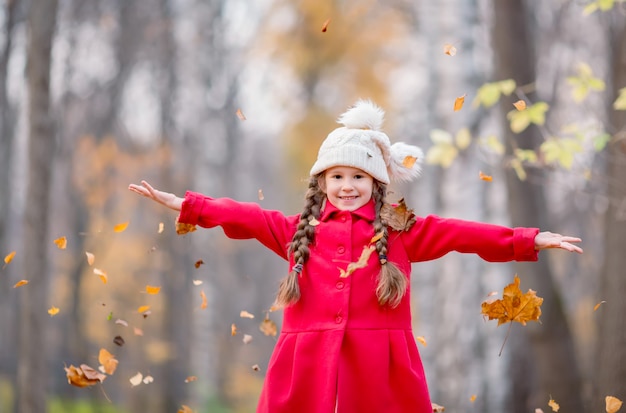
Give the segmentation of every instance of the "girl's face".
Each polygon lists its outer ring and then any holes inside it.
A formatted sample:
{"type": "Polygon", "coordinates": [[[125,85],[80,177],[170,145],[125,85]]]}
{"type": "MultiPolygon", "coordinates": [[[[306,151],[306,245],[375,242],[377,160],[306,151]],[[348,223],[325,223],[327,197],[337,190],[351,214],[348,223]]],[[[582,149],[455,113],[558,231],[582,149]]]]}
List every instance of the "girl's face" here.
{"type": "Polygon", "coordinates": [[[340,210],[353,211],[368,203],[372,197],[373,189],[373,179],[370,175],[359,169],[345,166],[338,166],[327,169],[324,174],[320,179],[320,187],[327,197],[329,202],[340,210]]]}

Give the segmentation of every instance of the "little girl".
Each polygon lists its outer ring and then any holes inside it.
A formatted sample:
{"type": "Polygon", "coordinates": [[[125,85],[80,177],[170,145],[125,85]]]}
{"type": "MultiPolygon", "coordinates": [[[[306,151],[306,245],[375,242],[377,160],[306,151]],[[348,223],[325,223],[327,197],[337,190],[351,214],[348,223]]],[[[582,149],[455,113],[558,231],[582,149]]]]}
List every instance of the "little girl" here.
{"type": "Polygon", "coordinates": [[[489,262],[536,261],[540,249],[558,248],[582,254],[582,249],[575,245],[581,239],[528,228],[513,228],[434,216],[393,219],[394,208],[385,204],[386,189],[391,179],[408,181],[419,176],[422,156],[420,148],[402,143],[391,145],[388,136],[380,131],[385,113],[370,101],[360,101],[337,120],[344,125],[330,133],[320,148],[317,160],[311,170],[304,211],[299,215],[287,216],[277,211],[262,209],[257,203],[244,203],[187,192],[184,198],[157,190],[143,180],[141,185],[130,184],[130,190],[180,212],[177,222],[209,228],[221,226],[228,237],[235,239],[254,238],[289,262],[290,273],[280,284],[276,302],[285,309],[282,330],[269,364],[257,413],[430,413],[432,409],[422,365],[412,330],[409,287],[411,263],[436,259],[452,251],[477,254],[489,262]]]}

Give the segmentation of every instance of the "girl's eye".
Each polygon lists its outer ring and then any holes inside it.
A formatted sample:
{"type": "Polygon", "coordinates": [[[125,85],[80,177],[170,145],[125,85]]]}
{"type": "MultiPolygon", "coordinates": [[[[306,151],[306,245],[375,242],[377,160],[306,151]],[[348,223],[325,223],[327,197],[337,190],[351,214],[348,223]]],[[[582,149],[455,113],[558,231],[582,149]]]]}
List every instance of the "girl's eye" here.
{"type": "Polygon", "coordinates": [[[337,175],[332,175],[332,179],[341,179],[341,175],[335,174],[337,175]]]}
{"type": "Polygon", "coordinates": [[[355,175],[355,179],[361,179],[365,176],[362,175],[355,175]]]}

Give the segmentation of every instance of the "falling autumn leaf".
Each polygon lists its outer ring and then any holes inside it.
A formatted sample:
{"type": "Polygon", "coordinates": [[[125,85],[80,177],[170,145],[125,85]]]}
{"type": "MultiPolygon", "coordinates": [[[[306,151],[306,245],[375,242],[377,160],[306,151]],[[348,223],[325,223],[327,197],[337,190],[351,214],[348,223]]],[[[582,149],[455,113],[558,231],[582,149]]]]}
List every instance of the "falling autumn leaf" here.
{"type": "Polygon", "coordinates": [[[194,413],[194,411],[186,405],[182,405],[180,409],[179,409],[177,413],[194,413]]]}
{"type": "Polygon", "coordinates": [[[154,286],[146,285],[146,293],[153,295],[159,294],[161,287],[157,286],[154,286]]]}
{"type": "Polygon", "coordinates": [[[114,226],[114,232],[118,233],[122,232],[126,230],[129,224],[129,222],[122,222],[124,223],[120,223],[114,226]]]}
{"type": "Polygon", "coordinates": [[[424,337],[422,336],[418,336],[417,335],[416,340],[419,342],[425,347],[427,346],[427,343],[424,337]]]}
{"type": "Polygon", "coordinates": [[[328,19],[323,23],[321,31],[324,32],[326,32],[328,28],[329,22],[330,24],[331,19],[330,18],[328,19]]]}
{"type": "Polygon", "coordinates": [[[244,344],[247,344],[251,342],[252,340],[252,336],[245,333],[242,340],[244,344]]]}
{"type": "Polygon", "coordinates": [[[197,260],[194,264],[195,268],[198,269],[202,264],[203,266],[204,262],[201,258],[200,260],[197,260]]]}
{"type": "Polygon", "coordinates": [[[144,334],[143,335],[143,330],[137,327],[133,327],[134,335],[139,336],[143,336],[144,334]]]}
{"type": "Polygon", "coordinates": [[[243,318],[248,318],[253,319],[254,317],[254,315],[247,311],[243,310],[240,313],[240,317],[243,318]]]}
{"type": "Polygon", "coordinates": [[[242,111],[238,108],[236,112],[237,117],[242,121],[245,121],[246,119],[246,118],[242,111]]]}
{"type": "Polygon", "coordinates": [[[206,309],[208,305],[207,299],[206,295],[203,290],[202,290],[200,294],[201,296],[202,301],[201,304],[201,309],[206,309]]]}
{"type": "Polygon", "coordinates": [[[94,254],[89,252],[85,252],[87,259],[87,261],[90,266],[94,264],[95,260],[95,256],[94,254]]]}
{"type": "Polygon", "coordinates": [[[364,248],[357,262],[351,262],[347,267],[345,271],[339,267],[340,274],[340,278],[345,278],[349,276],[356,270],[361,268],[365,268],[370,257],[373,251],[376,250],[376,247],[372,245],[364,247],[364,248]]]}
{"type": "Polygon", "coordinates": [[[255,364],[252,366],[251,367],[253,371],[258,371],[256,372],[260,371],[260,368],[258,364],[255,364]]]}
{"type": "Polygon", "coordinates": [[[558,412],[560,408],[559,404],[557,403],[552,399],[550,399],[548,403],[549,407],[551,407],[553,412],[558,412]]]}
{"type": "Polygon", "coordinates": [[[65,236],[64,236],[54,240],[54,244],[60,249],[62,250],[66,249],[67,245],[67,240],[65,236]]]}
{"type": "Polygon", "coordinates": [[[235,324],[233,322],[231,325],[231,336],[235,336],[237,333],[237,328],[235,324]]]}
{"type": "Polygon", "coordinates": [[[141,384],[143,379],[143,375],[139,372],[128,380],[130,381],[130,382],[133,387],[137,386],[141,384]]]}
{"type": "Polygon", "coordinates": [[[69,367],[65,367],[66,374],[68,381],[68,383],[77,387],[85,387],[92,386],[99,383],[103,382],[107,377],[105,374],[101,373],[85,364],[81,364],[79,368],[72,365],[69,367]]]}
{"type": "Polygon", "coordinates": [[[118,335],[119,336],[115,336],[113,342],[117,345],[121,347],[125,344],[125,339],[124,341],[123,337],[118,335]]]}
{"type": "Polygon", "coordinates": [[[475,402],[475,401],[477,397],[477,395],[472,395],[470,398],[470,402],[473,402],[471,403],[475,402]]]}
{"type": "Polygon", "coordinates": [[[606,410],[607,413],[615,413],[620,410],[620,409],[622,405],[622,401],[619,399],[613,396],[606,396],[605,398],[606,410]]]}
{"type": "Polygon", "coordinates": [[[161,234],[164,230],[164,223],[162,222],[160,222],[158,228],[158,233],[161,234]]]}
{"type": "Polygon", "coordinates": [[[185,383],[188,383],[193,382],[198,380],[199,379],[195,376],[189,376],[185,379],[185,383]]]}
{"type": "Polygon", "coordinates": [[[111,353],[104,348],[101,348],[99,352],[98,360],[106,374],[110,375],[114,374],[114,373],[117,368],[119,362],[111,353]]]}
{"type": "Polygon", "coordinates": [[[466,95],[465,94],[461,96],[456,98],[454,104],[454,111],[460,111],[464,104],[465,99],[466,95]]]}
{"type": "Polygon", "coordinates": [[[107,274],[103,271],[97,268],[94,268],[93,273],[99,276],[101,280],[104,284],[107,284],[108,280],[107,274]]]}
{"type": "Polygon", "coordinates": [[[265,200],[264,199],[264,195],[262,190],[260,188],[258,191],[258,199],[261,201],[265,200]]]}
{"type": "Polygon", "coordinates": [[[4,257],[4,261],[5,265],[10,263],[12,261],[16,254],[16,251],[13,251],[4,257]]]}
{"type": "Polygon", "coordinates": [[[149,375],[144,377],[143,382],[145,384],[149,384],[153,382],[154,382],[154,378],[151,376],[149,375]]]}
{"type": "Polygon", "coordinates": [[[597,309],[603,304],[607,302],[605,301],[601,301],[595,305],[593,310],[595,311],[593,312],[597,311],[597,309]]]}
{"type": "Polygon", "coordinates": [[[18,288],[25,285],[29,283],[29,281],[27,280],[20,280],[12,287],[14,288],[18,288]]]}
{"type": "Polygon", "coordinates": [[[51,316],[54,316],[59,313],[60,309],[54,306],[53,306],[48,310],[48,314],[51,316]]]}
{"type": "Polygon", "coordinates": [[[380,216],[384,223],[393,229],[399,231],[407,231],[415,223],[415,217],[412,210],[407,208],[406,204],[403,198],[399,200],[397,205],[384,204],[380,212],[380,216]]]}
{"type": "Polygon", "coordinates": [[[535,413],[544,413],[544,411],[540,408],[536,408],[535,411],[535,413]]]}
{"type": "Polygon", "coordinates": [[[498,325],[514,321],[518,322],[525,326],[527,321],[538,321],[541,314],[540,306],[543,302],[543,298],[537,297],[536,292],[531,289],[526,293],[522,293],[519,287],[520,283],[519,277],[515,274],[514,282],[505,287],[503,293],[503,299],[492,300],[488,300],[482,303],[482,314],[488,316],[489,320],[498,319],[498,325]]]}
{"type": "Polygon", "coordinates": [[[479,178],[482,180],[487,182],[491,182],[493,180],[492,176],[484,174],[482,171],[479,171],[479,178]]]}
{"type": "Polygon", "coordinates": [[[443,50],[446,55],[453,56],[456,54],[457,50],[452,44],[445,44],[443,48],[443,50]]]}
{"type": "Polygon", "coordinates": [[[269,317],[266,316],[264,320],[262,322],[259,327],[260,331],[267,336],[270,336],[275,337],[277,334],[277,326],[274,321],[270,320],[269,317]]]}
{"type": "Polygon", "coordinates": [[[121,319],[117,319],[115,322],[115,324],[118,324],[124,326],[124,327],[128,327],[128,322],[125,322],[127,321],[121,319]]]}
{"type": "Polygon", "coordinates": [[[435,403],[431,403],[433,411],[433,413],[441,413],[445,411],[445,407],[437,404],[435,403]]]}
{"type": "Polygon", "coordinates": [[[513,104],[515,108],[519,111],[522,111],[526,109],[527,105],[525,101],[523,100],[519,100],[513,103],[513,104]]]}
{"type": "Polygon", "coordinates": [[[193,280],[193,284],[196,286],[202,285],[203,283],[203,281],[201,280],[193,280]]]}
{"type": "Polygon", "coordinates": [[[137,311],[139,313],[143,313],[149,310],[150,308],[150,306],[148,305],[142,305],[144,306],[140,306],[137,311]]]}

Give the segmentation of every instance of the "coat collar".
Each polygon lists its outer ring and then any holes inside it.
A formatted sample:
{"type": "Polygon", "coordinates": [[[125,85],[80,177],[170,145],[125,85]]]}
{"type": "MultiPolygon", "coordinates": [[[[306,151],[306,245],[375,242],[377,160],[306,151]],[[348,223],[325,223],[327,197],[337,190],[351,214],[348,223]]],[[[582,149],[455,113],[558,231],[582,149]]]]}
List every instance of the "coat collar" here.
{"type": "MultiPolygon", "coordinates": [[[[370,222],[373,222],[375,218],[375,208],[374,201],[370,200],[368,203],[356,210],[351,212],[353,215],[370,222]]],[[[320,221],[325,222],[332,218],[335,214],[343,212],[336,207],[326,199],[324,209],[321,214],[320,221]]]]}

